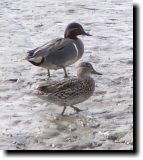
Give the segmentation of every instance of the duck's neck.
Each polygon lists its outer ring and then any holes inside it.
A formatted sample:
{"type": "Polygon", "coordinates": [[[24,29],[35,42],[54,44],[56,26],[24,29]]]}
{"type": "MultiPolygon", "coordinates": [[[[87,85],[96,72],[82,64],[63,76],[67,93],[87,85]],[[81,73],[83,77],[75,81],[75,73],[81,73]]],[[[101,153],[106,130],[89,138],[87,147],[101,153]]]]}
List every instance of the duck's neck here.
{"type": "Polygon", "coordinates": [[[65,34],[64,38],[75,39],[77,39],[77,36],[75,35],[70,34],[68,35],[65,34]]]}
{"type": "Polygon", "coordinates": [[[80,81],[84,82],[85,85],[88,85],[88,89],[90,86],[91,89],[90,90],[94,91],[95,87],[95,83],[94,79],[90,76],[81,76],[83,77],[79,77],[80,81]]]}
{"type": "Polygon", "coordinates": [[[78,76],[79,79],[92,79],[89,74],[87,74],[83,72],[78,72],[77,76],[78,76]]]}
{"type": "Polygon", "coordinates": [[[65,31],[64,38],[77,39],[77,34],[75,30],[71,30],[69,31],[65,31]]]}

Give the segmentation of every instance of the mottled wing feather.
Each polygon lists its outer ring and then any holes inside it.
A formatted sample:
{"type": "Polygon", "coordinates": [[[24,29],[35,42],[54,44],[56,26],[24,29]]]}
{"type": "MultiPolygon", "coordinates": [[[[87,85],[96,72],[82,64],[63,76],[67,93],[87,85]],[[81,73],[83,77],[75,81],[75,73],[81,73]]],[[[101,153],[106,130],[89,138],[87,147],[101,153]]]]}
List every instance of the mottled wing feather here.
{"type": "Polygon", "coordinates": [[[53,100],[53,98],[58,99],[62,99],[66,101],[67,100],[76,98],[83,95],[85,91],[85,85],[83,81],[76,79],[76,80],[69,82],[71,83],[66,83],[60,86],[59,87],[57,91],[53,93],[52,92],[49,96],[50,99],[50,96],[53,100]]]}
{"type": "Polygon", "coordinates": [[[67,80],[62,82],[57,85],[57,87],[58,91],[63,90],[70,87],[71,88],[76,85],[76,84],[80,82],[80,80],[76,78],[74,79],[69,79],[67,82],[67,80]]]}
{"type": "Polygon", "coordinates": [[[59,91],[63,91],[65,89],[70,87],[70,88],[79,82],[79,81],[76,77],[75,79],[65,80],[59,82],[55,82],[55,83],[49,85],[37,87],[39,88],[37,89],[44,93],[54,93],[59,91]]]}

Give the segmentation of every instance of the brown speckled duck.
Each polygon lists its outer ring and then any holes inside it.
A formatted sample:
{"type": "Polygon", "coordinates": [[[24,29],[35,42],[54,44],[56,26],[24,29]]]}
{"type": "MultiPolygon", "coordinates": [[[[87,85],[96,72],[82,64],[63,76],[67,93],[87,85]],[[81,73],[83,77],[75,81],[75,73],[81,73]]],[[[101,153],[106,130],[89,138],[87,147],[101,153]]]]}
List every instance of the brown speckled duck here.
{"type": "Polygon", "coordinates": [[[65,77],[67,77],[66,66],[68,66],[74,63],[79,60],[82,56],[84,52],[84,46],[82,42],[77,36],[80,35],[84,35],[91,36],[90,34],[85,32],[82,26],[78,23],[70,23],[67,27],[64,34],[64,38],[58,38],[51,41],[35,49],[29,51],[27,56],[26,59],[27,60],[31,63],[36,66],[42,67],[48,69],[48,75],[50,78],[50,69],[54,69],[55,70],[63,68],[65,75],[65,77]]]}
{"type": "Polygon", "coordinates": [[[92,74],[96,74],[101,75],[103,74],[96,72],[90,63],[86,62],[83,62],[79,64],[77,74],[77,78],[74,78],[66,80],[50,85],[45,85],[37,87],[37,88],[34,93],[40,98],[48,101],[55,104],[60,106],[64,106],[64,108],[61,114],[63,115],[67,106],[69,106],[71,107],[78,112],[81,111],[80,109],[74,106],[74,105],[82,102],[88,99],[93,93],[95,89],[95,83],[93,78],[89,76],[92,74]]]}

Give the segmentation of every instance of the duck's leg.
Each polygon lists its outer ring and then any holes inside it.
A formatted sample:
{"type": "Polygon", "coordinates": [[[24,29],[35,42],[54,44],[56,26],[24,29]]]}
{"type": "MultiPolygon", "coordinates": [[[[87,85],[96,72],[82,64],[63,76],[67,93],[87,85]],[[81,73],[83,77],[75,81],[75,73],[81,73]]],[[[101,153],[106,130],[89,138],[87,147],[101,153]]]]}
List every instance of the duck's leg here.
{"type": "Polygon", "coordinates": [[[65,75],[64,77],[67,78],[68,76],[67,72],[65,67],[62,67],[64,71],[65,75]]]}
{"type": "Polygon", "coordinates": [[[48,75],[47,73],[48,77],[52,77],[50,75],[50,70],[48,68],[48,75]]]}
{"type": "Polygon", "coordinates": [[[65,105],[61,114],[62,115],[64,115],[65,109],[66,111],[66,107],[65,105]]]}
{"type": "Polygon", "coordinates": [[[70,107],[74,109],[77,113],[81,111],[84,111],[72,105],[70,107]]]}
{"type": "MultiPolygon", "coordinates": [[[[65,66],[64,66],[60,64],[61,65],[57,65],[58,67],[63,69],[65,74],[64,78],[67,78],[68,76],[65,66]]],[[[56,65],[56,64],[55,63],[55,65],[56,65]]]]}

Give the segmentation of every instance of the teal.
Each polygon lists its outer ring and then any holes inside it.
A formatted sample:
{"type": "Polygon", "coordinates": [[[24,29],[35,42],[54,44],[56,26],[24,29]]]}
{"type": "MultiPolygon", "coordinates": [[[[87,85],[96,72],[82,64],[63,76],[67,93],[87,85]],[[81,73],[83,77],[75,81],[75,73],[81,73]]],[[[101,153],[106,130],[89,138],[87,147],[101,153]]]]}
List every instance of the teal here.
{"type": "Polygon", "coordinates": [[[64,71],[65,77],[68,77],[67,70],[66,72],[66,67],[74,63],[79,60],[82,56],[84,52],[84,45],[82,41],[76,36],[81,35],[91,36],[90,34],[85,32],[82,26],[78,23],[70,23],[67,27],[64,34],[64,38],[58,38],[51,41],[35,49],[28,51],[28,54],[26,58],[29,62],[36,66],[42,67],[48,69],[48,75],[50,78],[50,71],[51,69],[55,70],[60,69],[62,68],[64,71]]]}
{"type": "Polygon", "coordinates": [[[102,75],[101,73],[95,71],[93,67],[90,63],[86,62],[83,62],[79,64],[77,72],[77,78],[73,78],[55,83],[56,84],[43,85],[38,87],[35,91],[35,95],[39,96],[38,97],[47,101],[55,104],[59,106],[63,106],[64,107],[62,112],[61,114],[63,115],[67,106],[69,106],[75,110],[77,112],[81,111],[80,109],[74,106],[75,105],[79,103],[83,102],[89,98],[90,97],[91,97],[95,89],[95,83],[94,79],[89,75],[93,74],[102,75]]]}

